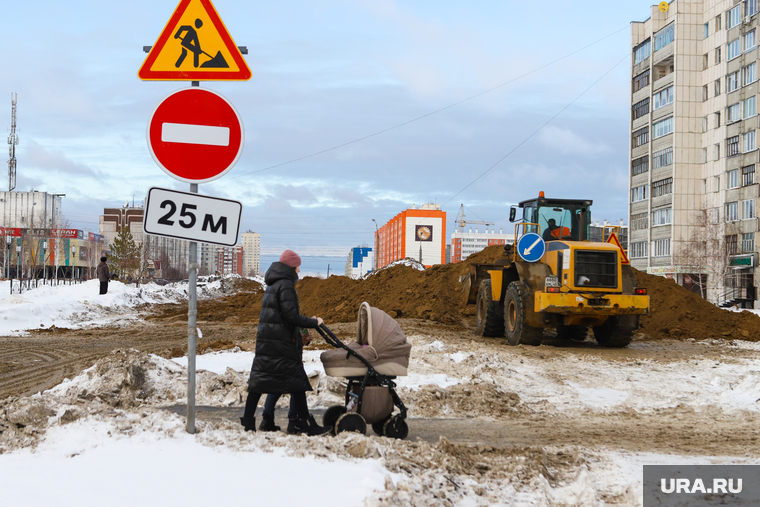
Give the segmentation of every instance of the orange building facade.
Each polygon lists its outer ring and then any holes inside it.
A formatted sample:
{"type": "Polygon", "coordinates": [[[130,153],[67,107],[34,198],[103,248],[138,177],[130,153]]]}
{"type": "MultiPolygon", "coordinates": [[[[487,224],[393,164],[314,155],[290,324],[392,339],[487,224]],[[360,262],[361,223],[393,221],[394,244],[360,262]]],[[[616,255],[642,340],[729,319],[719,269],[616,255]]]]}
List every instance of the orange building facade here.
{"type": "Polygon", "coordinates": [[[395,261],[406,258],[411,258],[419,261],[427,267],[437,264],[445,264],[446,246],[446,212],[441,210],[439,205],[433,204],[426,204],[416,208],[408,209],[400,213],[384,225],[378,229],[375,240],[377,247],[377,268],[383,267],[395,261]]]}

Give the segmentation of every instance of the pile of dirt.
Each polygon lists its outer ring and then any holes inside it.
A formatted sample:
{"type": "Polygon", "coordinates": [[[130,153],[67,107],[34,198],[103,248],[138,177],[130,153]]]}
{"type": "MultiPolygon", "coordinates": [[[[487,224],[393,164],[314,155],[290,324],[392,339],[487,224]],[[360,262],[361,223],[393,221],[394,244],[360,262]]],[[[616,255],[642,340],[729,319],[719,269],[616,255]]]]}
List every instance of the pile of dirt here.
{"type": "Polygon", "coordinates": [[[640,331],[645,339],[661,339],[665,338],[706,340],[711,339],[736,339],[752,341],[760,341],[760,317],[750,312],[731,312],[716,306],[694,293],[677,284],[674,280],[659,276],[647,274],[634,269],[638,287],[645,287],[650,298],[650,314],[640,318],[640,331]]]}
{"type": "MultiPolygon", "coordinates": [[[[320,316],[329,324],[355,321],[360,304],[365,301],[396,318],[422,319],[445,324],[458,325],[474,319],[474,305],[465,305],[459,277],[467,273],[472,263],[492,263],[504,255],[504,248],[499,245],[493,245],[459,263],[437,265],[423,271],[401,264],[379,271],[359,281],[341,275],[325,279],[308,277],[296,283],[302,314],[320,316]]],[[[639,339],[738,339],[754,341],[760,340],[760,317],[748,312],[730,312],[715,306],[667,278],[651,275],[634,270],[638,285],[647,288],[650,299],[650,314],[641,318],[639,339]]],[[[254,325],[258,323],[264,292],[257,283],[251,282],[245,288],[251,291],[233,294],[220,299],[203,301],[198,304],[198,321],[235,323],[254,325]]],[[[169,306],[155,319],[185,318],[187,311],[181,307],[169,306]]]]}
{"type": "MultiPolygon", "coordinates": [[[[494,245],[470,257],[462,263],[437,265],[423,271],[401,264],[382,270],[362,280],[356,280],[343,276],[333,276],[327,279],[307,277],[297,282],[301,314],[318,315],[328,323],[351,322],[355,320],[360,304],[366,301],[372,306],[382,309],[395,318],[419,318],[447,324],[460,324],[463,318],[474,315],[474,307],[464,304],[459,277],[467,272],[469,265],[473,263],[492,263],[504,253],[503,246],[494,245]]],[[[264,293],[254,286],[252,291],[230,295],[218,300],[205,300],[198,303],[198,321],[250,324],[258,323],[264,293]]],[[[169,320],[186,316],[186,308],[166,306],[152,320],[169,320]]]]}

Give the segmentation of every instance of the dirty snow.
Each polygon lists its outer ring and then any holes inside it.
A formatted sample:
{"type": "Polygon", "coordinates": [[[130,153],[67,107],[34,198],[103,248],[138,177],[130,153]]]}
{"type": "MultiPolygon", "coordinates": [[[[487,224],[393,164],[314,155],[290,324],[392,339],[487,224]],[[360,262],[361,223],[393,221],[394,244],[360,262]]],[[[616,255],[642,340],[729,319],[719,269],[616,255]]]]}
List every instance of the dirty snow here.
{"type": "MultiPolygon", "coordinates": [[[[235,421],[198,421],[196,435],[186,434],[184,419],[160,407],[186,403],[186,357],[170,360],[136,351],[118,351],[78,375],[45,392],[27,398],[0,400],[0,490],[7,505],[56,505],[62,507],[85,505],[192,505],[259,503],[285,505],[439,505],[468,506],[503,505],[608,505],[641,506],[641,467],[645,464],[760,463],[757,458],[729,456],[697,456],[593,450],[576,447],[493,452],[487,467],[478,462],[486,451],[455,446],[444,439],[434,444],[351,434],[317,438],[244,432],[235,421]]],[[[489,386],[499,393],[516,393],[525,409],[548,414],[603,413],[629,410],[644,414],[678,406],[741,415],[760,411],[760,368],[750,359],[663,362],[635,359],[608,361],[592,357],[556,354],[549,358],[533,358],[475,343],[457,348],[438,338],[409,334],[413,346],[409,377],[398,378],[399,393],[413,415],[430,389],[443,392],[489,386]]],[[[106,296],[97,296],[97,281],[74,286],[44,287],[0,300],[0,334],[6,335],[41,326],[69,327],[124,323],[126,318],[140,318],[135,308],[145,303],[176,301],[186,297],[186,287],[129,286],[113,282],[106,296]]],[[[242,407],[253,353],[235,350],[197,356],[198,405],[242,407]]],[[[310,407],[325,407],[342,400],[342,379],[326,377],[317,351],[305,351],[305,367],[316,390],[308,394],[310,407]]],[[[721,350],[760,350],[760,343],[695,342],[693,346],[721,350]]],[[[633,343],[630,350],[657,348],[656,342],[633,343]]]]}

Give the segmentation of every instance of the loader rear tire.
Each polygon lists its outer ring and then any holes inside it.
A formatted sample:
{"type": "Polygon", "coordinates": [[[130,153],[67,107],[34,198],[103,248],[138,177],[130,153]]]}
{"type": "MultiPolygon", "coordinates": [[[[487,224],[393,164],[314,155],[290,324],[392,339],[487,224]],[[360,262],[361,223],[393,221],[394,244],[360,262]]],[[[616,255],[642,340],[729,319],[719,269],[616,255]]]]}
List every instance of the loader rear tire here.
{"type": "Polygon", "coordinates": [[[600,346],[612,348],[622,348],[628,346],[632,340],[633,336],[633,329],[621,328],[619,316],[611,316],[600,326],[593,327],[594,332],[594,336],[597,342],[600,346]]]}
{"type": "Polygon", "coordinates": [[[527,325],[525,316],[526,300],[526,290],[524,286],[521,282],[511,282],[507,289],[504,300],[504,325],[507,341],[510,345],[515,346],[522,344],[535,346],[540,345],[542,340],[543,330],[539,328],[533,328],[527,325]]]}
{"type": "Polygon", "coordinates": [[[504,313],[501,301],[493,301],[491,280],[485,280],[481,282],[478,292],[476,308],[476,326],[478,334],[485,337],[500,337],[504,335],[504,313]]]}

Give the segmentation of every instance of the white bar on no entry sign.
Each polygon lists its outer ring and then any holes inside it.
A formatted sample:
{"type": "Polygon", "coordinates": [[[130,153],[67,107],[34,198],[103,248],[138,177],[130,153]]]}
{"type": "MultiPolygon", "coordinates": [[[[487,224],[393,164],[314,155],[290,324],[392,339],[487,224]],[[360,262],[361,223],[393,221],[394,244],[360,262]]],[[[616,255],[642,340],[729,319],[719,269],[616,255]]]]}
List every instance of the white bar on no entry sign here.
{"type": "Polygon", "coordinates": [[[220,127],[201,125],[170,123],[163,123],[161,139],[164,142],[220,146],[229,146],[230,129],[226,127],[220,127]]]}

